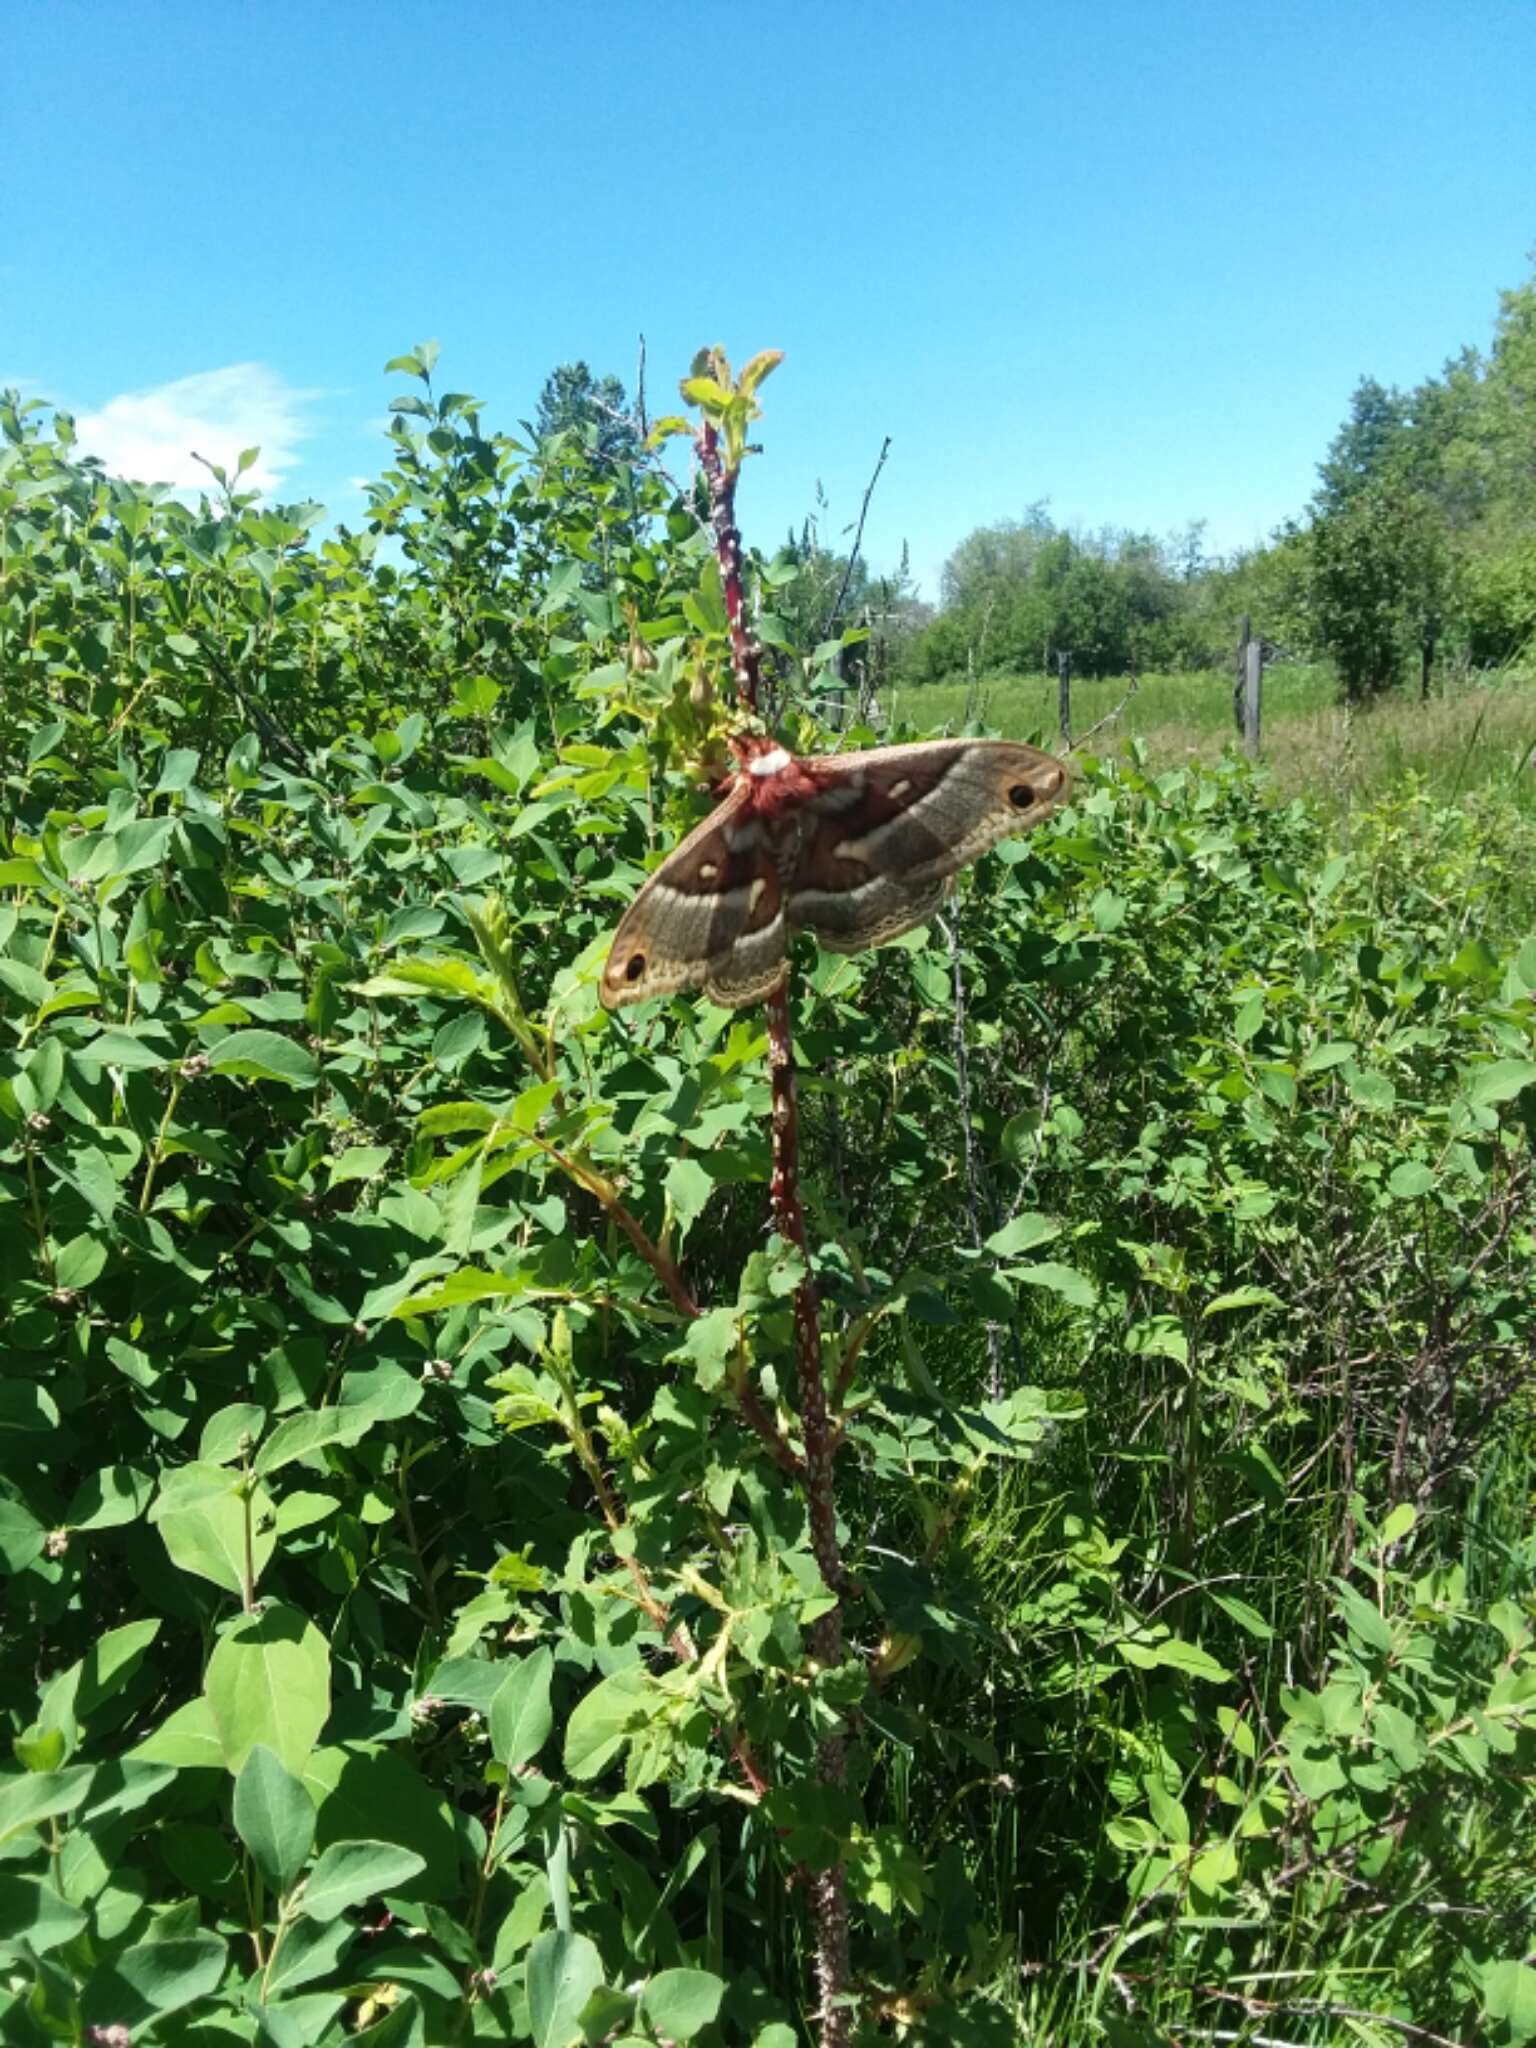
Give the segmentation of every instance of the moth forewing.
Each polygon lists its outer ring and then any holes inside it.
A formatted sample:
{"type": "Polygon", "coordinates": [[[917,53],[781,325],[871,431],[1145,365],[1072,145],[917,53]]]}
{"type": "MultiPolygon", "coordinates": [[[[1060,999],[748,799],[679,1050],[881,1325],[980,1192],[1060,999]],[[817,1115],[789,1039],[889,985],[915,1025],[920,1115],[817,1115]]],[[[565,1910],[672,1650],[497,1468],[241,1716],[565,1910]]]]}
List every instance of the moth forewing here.
{"type": "Polygon", "coordinates": [[[1021,742],[960,740],[920,743],[912,747],[880,750],[869,756],[875,790],[888,793],[907,784],[900,813],[854,840],[851,850],[874,868],[916,883],[956,873],[1008,836],[1034,827],[1059,805],[1070,783],[1067,771],[1057,759],[1021,742]]]}
{"type": "Polygon", "coordinates": [[[782,972],[784,940],[780,883],[771,861],[765,824],[751,814],[750,792],[739,787],[668,856],[644,884],[618,927],[600,982],[600,1000],[610,1009],[704,984],[714,999],[734,1008],[752,1000],[765,972],[769,988],[782,972]],[[739,985],[745,992],[728,997],[716,991],[739,985]],[[779,927],[776,943],[770,929],[777,915],[779,927]]]}

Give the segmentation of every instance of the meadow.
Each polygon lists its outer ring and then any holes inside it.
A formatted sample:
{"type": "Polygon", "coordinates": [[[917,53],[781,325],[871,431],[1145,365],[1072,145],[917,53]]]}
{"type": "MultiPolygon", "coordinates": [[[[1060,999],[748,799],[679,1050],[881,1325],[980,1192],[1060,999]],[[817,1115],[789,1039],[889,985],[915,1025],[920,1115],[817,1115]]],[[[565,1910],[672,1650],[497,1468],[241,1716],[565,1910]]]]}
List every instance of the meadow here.
{"type": "MultiPolygon", "coordinates": [[[[1403,691],[1357,708],[1341,701],[1336,677],[1326,665],[1287,662],[1265,669],[1261,757],[1281,791],[1312,796],[1332,808],[1344,808],[1411,779],[1449,797],[1488,783],[1505,783],[1521,806],[1536,804],[1536,680],[1524,665],[1438,677],[1429,702],[1403,691]]],[[[1074,737],[1097,727],[1094,746],[1105,753],[1132,736],[1141,739],[1155,768],[1214,762],[1237,741],[1232,704],[1233,678],[1218,670],[1140,677],[1132,693],[1123,679],[1073,678],[1071,696],[1074,737]]],[[[1008,737],[1054,737],[1058,723],[1058,688],[1055,676],[986,678],[976,683],[898,688],[887,699],[890,717],[922,730],[961,729],[969,720],[1008,737]]]]}

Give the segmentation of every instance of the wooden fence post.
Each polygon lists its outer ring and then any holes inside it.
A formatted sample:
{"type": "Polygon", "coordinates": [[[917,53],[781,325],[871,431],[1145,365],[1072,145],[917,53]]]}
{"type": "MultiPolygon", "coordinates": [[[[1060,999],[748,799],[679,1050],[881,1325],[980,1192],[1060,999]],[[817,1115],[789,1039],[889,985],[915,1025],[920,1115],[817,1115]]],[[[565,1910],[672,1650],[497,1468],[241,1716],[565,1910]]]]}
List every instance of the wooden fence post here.
{"type": "Polygon", "coordinates": [[[1245,745],[1250,757],[1258,759],[1261,747],[1263,647],[1262,639],[1250,638],[1245,649],[1243,700],[1243,726],[1245,745]]]}
{"type": "Polygon", "coordinates": [[[1245,613],[1240,617],[1239,636],[1236,654],[1235,675],[1233,694],[1233,713],[1236,730],[1240,738],[1245,737],[1244,698],[1246,679],[1246,652],[1251,640],[1251,624],[1249,615],[1245,613]]]}
{"type": "Polygon", "coordinates": [[[1059,727],[1061,738],[1070,746],[1071,738],[1070,677],[1071,673],[1071,654],[1069,650],[1058,650],[1058,695],[1059,727]]]}
{"type": "Polygon", "coordinates": [[[1430,700],[1432,673],[1440,623],[1438,615],[1432,612],[1426,615],[1422,623],[1421,638],[1421,702],[1426,703],[1430,700]]]}

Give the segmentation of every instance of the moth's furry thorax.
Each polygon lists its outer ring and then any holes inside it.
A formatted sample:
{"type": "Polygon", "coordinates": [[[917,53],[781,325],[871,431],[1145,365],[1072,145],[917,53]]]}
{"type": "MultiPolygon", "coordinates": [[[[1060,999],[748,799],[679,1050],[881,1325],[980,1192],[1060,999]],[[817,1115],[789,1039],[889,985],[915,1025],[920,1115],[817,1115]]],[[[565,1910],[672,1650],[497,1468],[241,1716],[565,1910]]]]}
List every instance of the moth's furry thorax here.
{"type": "Polygon", "coordinates": [[[732,742],[740,767],[734,782],[744,793],[745,804],[756,817],[773,818],[806,802],[820,786],[807,763],[789,753],[782,745],[765,737],[754,735],[732,742]]]}

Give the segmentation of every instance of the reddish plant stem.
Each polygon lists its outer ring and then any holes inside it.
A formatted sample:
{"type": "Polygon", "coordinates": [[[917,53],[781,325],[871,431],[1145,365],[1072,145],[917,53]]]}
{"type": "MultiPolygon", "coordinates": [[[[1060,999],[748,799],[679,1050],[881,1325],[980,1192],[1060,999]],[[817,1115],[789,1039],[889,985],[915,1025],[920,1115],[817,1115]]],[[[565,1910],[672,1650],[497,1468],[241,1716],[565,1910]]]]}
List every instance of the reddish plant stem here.
{"type": "MultiPolygon", "coordinates": [[[[546,1153],[574,1183],[592,1195],[621,1229],[664,1286],[675,1307],[690,1321],[702,1313],[670,1254],[650,1238],[643,1225],[624,1204],[612,1182],[591,1167],[564,1154],[534,1133],[529,1140],[546,1153]]],[[[745,1375],[731,1386],[744,1417],[776,1463],[792,1475],[799,1476],[800,1462],[775,1419],[745,1375]]]]}
{"type": "MultiPolygon", "coordinates": [[[[817,1296],[809,1270],[809,1245],[799,1187],[798,1111],[787,977],[766,1001],[772,1093],[773,1162],[770,1193],[779,1234],[800,1253],[808,1269],[794,1296],[796,1364],[802,1427],[804,1480],[813,1553],[835,1604],[813,1624],[810,1641],[812,1659],[823,1670],[842,1662],[844,1642],[843,1594],[846,1582],[837,1529],[834,1478],[836,1443],[828,1413],[817,1296]]],[[[816,1929],[816,1956],[822,2048],[843,2048],[851,2036],[852,2009],[842,2001],[851,1975],[845,1870],[840,1863],[812,1874],[810,1885],[816,1929]]],[[[823,1738],[817,1748],[817,1776],[824,1785],[841,1788],[846,1776],[845,1744],[840,1733],[823,1738]]]]}
{"type": "MultiPolygon", "coordinates": [[[[833,1434],[828,1411],[817,1296],[809,1270],[809,1243],[799,1191],[799,1140],[796,1080],[786,979],[766,1002],[772,1096],[773,1159],[770,1194],[778,1232],[806,1261],[807,1271],[794,1296],[794,1320],[798,1391],[804,1446],[804,1476],[813,1551],[827,1588],[840,1596],[846,1584],[837,1531],[833,1476],[833,1434]]],[[[839,1604],[817,1625],[835,1624],[827,1649],[812,1646],[820,1662],[839,1662],[841,1650],[841,1609],[839,1604]]]]}
{"type": "Polygon", "coordinates": [[[732,650],[733,674],[740,702],[751,712],[758,712],[761,695],[761,650],[746,624],[740,532],[734,520],[735,475],[728,471],[720,453],[718,431],[706,421],[698,436],[700,458],[709,491],[712,527],[715,538],[732,650]]]}
{"type": "Polygon", "coordinates": [[[662,1283],[675,1306],[690,1321],[701,1313],[671,1256],[651,1239],[643,1226],[621,1200],[613,1183],[592,1167],[565,1154],[535,1133],[528,1133],[529,1139],[573,1181],[593,1196],[625,1234],[662,1283]]]}
{"type": "MultiPolygon", "coordinates": [[[[772,1100],[772,1164],[770,1196],[778,1234],[800,1254],[807,1268],[794,1298],[795,1353],[803,1446],[802,1469],[813,1553],[834,1604],[813,1626],[809,1647],[814,1664],[824,1670],[842,1662],[844,1643],[843,1599],[846,1583],[837,1529],[834,1476],[837,1441],[828,1412],[817,1295],[810,1270],[809,1244],[799,1186],[799,1133],[794,1058],[787,974],[766,1001],[772,1100]]],[[[707,482],[738,696],[747,711],[758,712],[761,692],[761,651],[746,621],[740,533],[734,516],[735,476],[722,459],[717,431],[706,421],[698,435],[699,456],[707,482]]],[[[847,1998],[851,1977],[846,1871],[840,1862],[811,1875],[821,2048],[847,2048],[855,2014],[847,1998]]],[[[817,1747],[817,1777],[828,1788],[842,1788],[846,1775],[845,1744],[840,1733],[823,1738],[817,1747]]]]}

